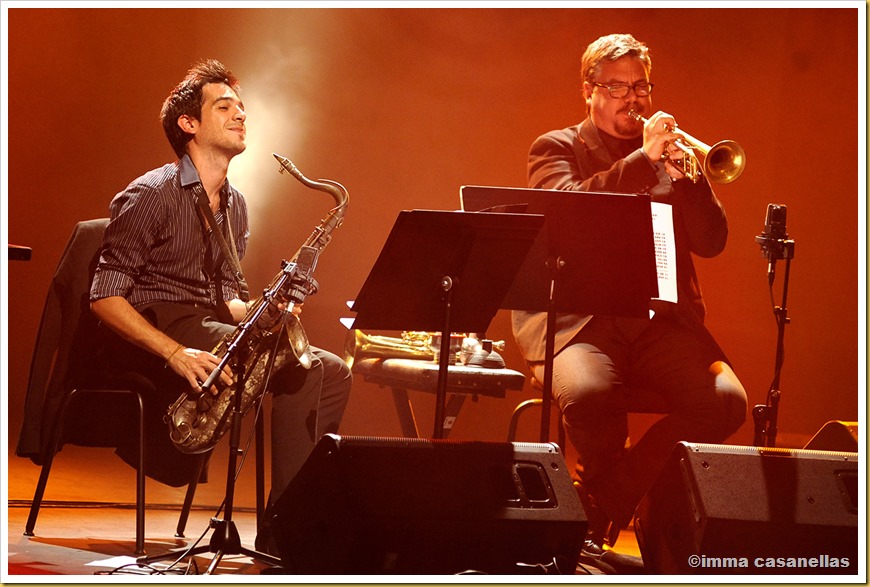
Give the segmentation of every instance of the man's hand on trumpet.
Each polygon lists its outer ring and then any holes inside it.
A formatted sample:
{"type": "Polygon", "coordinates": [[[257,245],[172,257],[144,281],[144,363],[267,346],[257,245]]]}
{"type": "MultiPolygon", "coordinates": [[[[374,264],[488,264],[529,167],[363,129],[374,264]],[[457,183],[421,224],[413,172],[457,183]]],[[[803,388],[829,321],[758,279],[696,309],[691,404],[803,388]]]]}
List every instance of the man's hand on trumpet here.
{"type": "Polygon", "coordinates": [[[665,170],[672,179],[677,180],[685,177],[681,170],[672,162],[682,161],[685,156],[685,151],[674,143],[681,136],[673,131],[676,127],[676,122],[673,116],[659,110],[645,122],[643,132],[643,151],[651,161],[664,161],[665,170]]]}

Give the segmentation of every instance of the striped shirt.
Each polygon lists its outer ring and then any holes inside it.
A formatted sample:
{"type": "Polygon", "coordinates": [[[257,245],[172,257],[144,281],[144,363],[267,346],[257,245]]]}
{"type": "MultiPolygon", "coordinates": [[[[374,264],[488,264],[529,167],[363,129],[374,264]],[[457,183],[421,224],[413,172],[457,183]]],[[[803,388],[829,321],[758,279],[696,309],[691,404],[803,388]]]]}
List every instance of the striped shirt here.
{"type": "MultiPolygon", "coordinates": [[[[151,171],[130,183],[125,190],[114,197],[110,205],[110,222],[105,233],[101,254],[90,292],[91,301],[112,296],[123,296],[136,308],[155,302],[175,302],[214,306],[217,300],[215,280],[212,276],[216,266],[219,275],[221,300],[229,300],[238,296],[238,285],[215,237],[210,234],[197,211],[195,188],[201,184],[198,172],[186,154],[181,160],[151,171]]],[[[215,219],[226,237],[226,212],[229,216],[239,259],[244,257],[249,233],[246,202],[242,195],[226,181],[221,189],[221,205],[215,219]]]]}

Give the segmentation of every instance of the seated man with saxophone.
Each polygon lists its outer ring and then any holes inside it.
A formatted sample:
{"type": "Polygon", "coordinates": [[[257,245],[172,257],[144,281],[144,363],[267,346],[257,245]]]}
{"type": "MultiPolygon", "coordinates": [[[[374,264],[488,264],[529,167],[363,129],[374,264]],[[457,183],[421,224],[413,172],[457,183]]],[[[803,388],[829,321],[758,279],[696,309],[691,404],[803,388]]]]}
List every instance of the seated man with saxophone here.
{"type": "MultiPolygon", "coordinates": [[[[719,443],[735,432],[745,420],[747,403],[745,391],[703,322],[705,310],[691,254],[712,258],[724,249],[727,233],[726,215],[705,177],[694,183],[680,171],[683,151],[677,147],[676,120],[669,114],[651,109],[650,55],[647,46],[626,33],[601,37],[589,45],[583,56],[581,76],[588,117],[578,125],[545,133],[531,145],[528,168],[530,188],[649,194],[653,201],[672,205],[676,252],[678,304],[651,301],[651,319],[562,314],[558,315],[552,392],[561,410],[567,435],[579,454],[578,487],[590,523],[583,554],[600,556],[632,519],[635,508],[656,477],[675,444],[680,441],[719,443]],[[627,449],[628,430],[626,410],[619,402],[619,390],[625,386],[658,392],[666,401],[669,413],[652,426],[644,436],[627,449]]],[[[537,380],[544,381],[546,313],[513,312],[513,333],[537,380]]]]}
{"type": "MultiPolygon", "coordinates": [[[[189,482],[191,459],[172,445],[164,419],[169,405],[184,392],[209,394],[200,387],[219,366],[219,358],[213,353],[224,336],[233,333],[251,306],[237,260],[245,254],[249,234],[246,200],[227,180],[228,163],[246,148],[246,118],[237,78],[221,63],[210,59],[196,64],[166,98],[160,115],[164,131],[178,159],[134,180],[110,202],[110,218],[90,294],[91,310],[115,339],[105,346],[112,367],[140,372],[157,385],[157,396],[146,398],[149,476],[176,486],[189,482]]],[[[331,353],[312,347],[313,361],[309,370],[290,362],[275,370],[271,384],[271,503],[279,497],[304,463],[321,434],[337,431],[350,394],[351,374],[343,360],[331,353]]],[[[227,365],[210,391],[233,384],[233,374],[227,365]]],[[[263,532],[257,538],[257,548],[275,554],[263,532]]],[[[303,278],[298,286],[311,292],[313,280],[303,278]]],[[[281,311],[288,306],[276,303],[281,311]]]]}

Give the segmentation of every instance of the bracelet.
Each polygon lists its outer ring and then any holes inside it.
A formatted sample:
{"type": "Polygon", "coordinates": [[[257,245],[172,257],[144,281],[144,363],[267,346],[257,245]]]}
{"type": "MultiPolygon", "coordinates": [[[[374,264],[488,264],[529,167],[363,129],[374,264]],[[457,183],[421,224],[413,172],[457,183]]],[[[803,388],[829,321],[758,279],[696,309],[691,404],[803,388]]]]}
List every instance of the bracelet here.
{"type": "Polygon", "coordinates": [[[180,350],[185,347],[181,344],[178,344],[177,346],[167,358],[165,362],[165,363],[164,367],[168,367],[169,363],[169,362],[174,355],[180,350]]]}

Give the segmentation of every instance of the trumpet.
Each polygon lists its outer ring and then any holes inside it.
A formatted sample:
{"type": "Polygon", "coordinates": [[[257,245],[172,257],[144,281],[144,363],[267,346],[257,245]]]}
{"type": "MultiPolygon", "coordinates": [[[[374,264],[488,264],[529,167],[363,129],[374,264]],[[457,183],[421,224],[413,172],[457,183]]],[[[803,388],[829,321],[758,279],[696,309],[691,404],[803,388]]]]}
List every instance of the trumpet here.
{"type": "MultiPolygon", "coordinates": [[[[350,330],[346,337],[344,351],[346,365],[352,368],[355,361],[371,358],[395,358],[438,361],[441,339],[440,332],[407,331],[401,332],[401,338],[367,334],[359,330],[350,330]]],[[[472,365],[474,355],[489,346],[487,353],[491,354],[493,350],[504,351],[505,345],[504,341],[479,340],[476,333],[453,333],[450,337],[451,364],[459,363],[472,365]]],[[[497,358],[492,356],[491,362],[497,358]]]]}
{"type": "Polygon", "coordinates": [[[365,334],[359,330],[350,330],[345,340],[345,362],[351,368],[355,361],[367,358],[396,358],[434,360],[435,356],[432,346],[432,338],[429,332],[402,332],[401,338],[365,334]]]}
{"type": "MultiPolygon", "coordinates": [[[[744,170],[746,157],[744,150],[737,142],[730,140],[725,140],[715,143],[712,147],[683,131],[665,126],[667,131],[676,133],[680,137],[673,142],[685,155],[681,160],[668,160],[673,165],[694,183],[698,182],[702,172],[711,183],[726,184],[736,180],[744,170]]],[[[628,115],[639,122],[646,123],[648,120],[634,110],[629,110],[628,115]]],[[[662,158],[667,160],[667,155],[663,154],[662,158]]]]}

